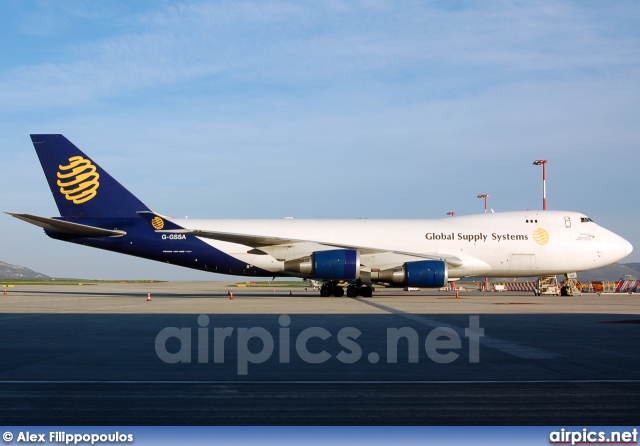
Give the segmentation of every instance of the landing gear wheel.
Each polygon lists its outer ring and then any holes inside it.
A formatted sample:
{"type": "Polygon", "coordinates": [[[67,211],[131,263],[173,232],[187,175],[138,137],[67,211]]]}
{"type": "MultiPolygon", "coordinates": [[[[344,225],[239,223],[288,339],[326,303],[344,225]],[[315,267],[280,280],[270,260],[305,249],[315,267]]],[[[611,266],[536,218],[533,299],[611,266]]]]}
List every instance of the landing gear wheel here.
{"type": "Polygon", "coordinates": [[[351,286],[347,288],[347,296],[351,298],[355,298],[357,297],[359,293],[359,289],[358,288],[354,286],[351,286]]]}
{"type": "Polygon", "coordinates": [[[331,295],[331,291],[328,287],[322,286],[320,290],[320,295],[323,297],[328,297],[331,295]]]}
{"type": "Polygon", "coordinates": [[[333,290],[333,295],[334,293],[335,297],[342,297],[344,294],[344,290],[342,287],[336,286],[333,290]]]}
{"type": "Polygon", "coordinates": [[[360,288],[360,294],[364,297],[372,297],[373,289],[372,287],[367,286],[360,288]]]}

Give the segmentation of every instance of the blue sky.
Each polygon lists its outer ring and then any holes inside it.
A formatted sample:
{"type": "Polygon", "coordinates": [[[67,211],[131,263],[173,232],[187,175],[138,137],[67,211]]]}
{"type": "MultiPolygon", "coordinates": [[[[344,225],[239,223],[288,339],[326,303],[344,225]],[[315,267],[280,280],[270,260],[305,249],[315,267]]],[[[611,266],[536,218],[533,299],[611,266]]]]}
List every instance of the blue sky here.
{"type": "MultiPolygon", "coordinates": [[[[636,2],[563,2],[291,1],[147,2],[15,1],[0,2],[0,100],[1,210],[59,216],[29,138],[29,133],[63,133],[154,210],[168,215],[210,218],[439,218],[454,210],[458,215],[482,212],[480,193],[490,193],[489,206],[497,211],[541,208],[541,168],[531,165],[534,159],[548,159],[548,209],[578,210],[631,241],[637,250],[624,261],[640,261],[638,191],[640,124],[640,4],[636,2]]],[[[96,278],[221,279],[217,276],[49,240],[39,229],[2,214],[0,261],[23,265],[52,276],[96,278]]]]}

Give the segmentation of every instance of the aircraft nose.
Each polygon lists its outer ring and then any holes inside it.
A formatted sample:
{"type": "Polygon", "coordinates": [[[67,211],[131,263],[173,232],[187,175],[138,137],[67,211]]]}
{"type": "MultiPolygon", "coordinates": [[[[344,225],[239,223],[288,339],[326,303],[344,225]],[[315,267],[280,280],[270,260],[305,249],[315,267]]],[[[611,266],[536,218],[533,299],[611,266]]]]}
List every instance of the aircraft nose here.
{"type": "Polygon", "coordinates": [[[609,262],[616,262],[628,256],[633,250],[633,246],[624,238],[608,230],[602,230],[600,231],[602,246],[602,252],[606,254],[606,260],[609,262]]]}
{"type": "Polygon", "coordinates": [[[607,256],[608,259],[615,257],[615,261],[621,260],[630,254],[633,250],[633,246],[625,238],[621,237],[616,234],[611,233],[609,240],[609,246],[613,255],[614,256],[607,256]]]}

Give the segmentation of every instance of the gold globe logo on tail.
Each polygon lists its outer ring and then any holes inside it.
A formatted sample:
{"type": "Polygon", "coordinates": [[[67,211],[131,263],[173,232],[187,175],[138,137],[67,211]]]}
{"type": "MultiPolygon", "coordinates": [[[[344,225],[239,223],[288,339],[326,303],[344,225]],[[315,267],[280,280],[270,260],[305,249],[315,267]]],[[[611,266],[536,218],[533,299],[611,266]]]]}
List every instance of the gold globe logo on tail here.
{"type": "Polygon", "coordinates": [[[71,201],[75,204],[81,204],[90,200],[96,196],[99,185],[99,174],[96,172],[97,168],[89,160],[79,156],[69,157],[69,165],[64,166],[60,165],[57,175],[58,179],[57,184],[60,188],[60,192],[64,195],[67,200],[71,201]]]}
{"type": "Polygon", "coordinates": [[[163,219],[157,216],[151,220],[151,223],[152,227],[156,230],[160,230],[164,228],[164,223],[163,219]]]}
{"type": "Polygon", "coordinates": [[[542,246],[543,245],[547,244],[549,241],[549,233],[545,230],[541,228],[537,228],[533,233],[533,238],[536,243],[542,246]]]}

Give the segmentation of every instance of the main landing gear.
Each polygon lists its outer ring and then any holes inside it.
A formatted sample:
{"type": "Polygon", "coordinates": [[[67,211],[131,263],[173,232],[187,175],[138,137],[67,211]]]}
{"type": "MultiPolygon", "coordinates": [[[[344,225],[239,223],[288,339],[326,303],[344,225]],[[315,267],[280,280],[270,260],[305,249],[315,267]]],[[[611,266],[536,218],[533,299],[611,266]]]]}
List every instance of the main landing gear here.
{"type": "Polygon", "coordinates": [[[344,294],[344,290],[342,287],[338,286],[337,282],[325,282],[320,289],[320,295],[323,297],[328,297],[332,295],[338,297],[342,297],[344,294]]]}
{"type": "MultiPolygon", "coordinates": [[[[341,297],[344,295],[345,291],[343,287],[338,285],[338,282],[330,281],[323,284],[320,289],[320,295],[323,297],[328,297],[332,295],[336,297],[341,297]]],[[[373,288],[367,285],[358,284],[354,284],[348,286],[346,290],[347,296],[353,298],[360,296],[365,297],[372,297],[373,288]]]]}

